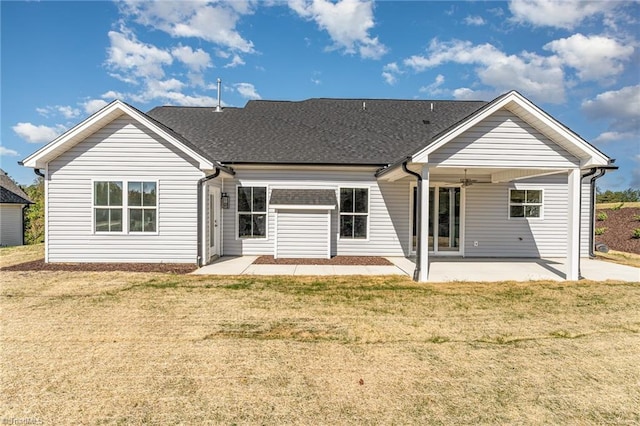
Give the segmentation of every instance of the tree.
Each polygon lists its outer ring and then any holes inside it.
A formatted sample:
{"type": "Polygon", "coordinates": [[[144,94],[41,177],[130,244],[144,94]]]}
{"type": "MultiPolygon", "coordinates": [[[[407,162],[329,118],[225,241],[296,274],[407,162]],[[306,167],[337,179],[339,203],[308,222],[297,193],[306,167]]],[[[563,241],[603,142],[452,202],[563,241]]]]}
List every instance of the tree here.
{"type": "Polygon", "coordinates": [[[636,202],[640,201],[640,189],[636,190],[636,189],[629,188],[623,191],[615,191],[607,190],[603,192],[597,187],[596,203],[631,202],[636,202]]]}
{"type": "Polygon", "coordinates": [[[36,244],[44,241],[44,181],[42,177],[38,177],[33,184],[23,189],[33,203],[26,208],[25,213],[25,244],[36,244]]]}

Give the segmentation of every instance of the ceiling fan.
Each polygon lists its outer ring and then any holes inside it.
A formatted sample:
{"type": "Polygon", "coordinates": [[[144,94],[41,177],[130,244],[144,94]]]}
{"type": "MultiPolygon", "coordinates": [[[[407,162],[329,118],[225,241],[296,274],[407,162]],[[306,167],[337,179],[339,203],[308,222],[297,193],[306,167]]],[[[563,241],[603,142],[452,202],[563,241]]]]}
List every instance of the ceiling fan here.
{"type": "Polygon", "coordinates": [[[470,186],[474,183],[479,182],[476,180],[467,178],[467,169],[465,169],[464,172],[464,178],[459,180],[462,185],[462,187],[466,187],[470,186]]]}

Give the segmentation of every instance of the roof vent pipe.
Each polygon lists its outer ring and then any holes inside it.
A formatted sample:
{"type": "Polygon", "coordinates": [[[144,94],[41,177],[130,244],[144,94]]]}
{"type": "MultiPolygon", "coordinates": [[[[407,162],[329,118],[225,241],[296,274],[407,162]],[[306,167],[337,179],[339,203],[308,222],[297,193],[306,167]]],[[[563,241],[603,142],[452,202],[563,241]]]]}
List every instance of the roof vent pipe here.
{"type": "Polygon", "coordinates": [[[221,104],[221,80],[219,77],[217,80],[217,101],[216,112],[220,112],[222,111],[221,104]]]}
{"type": "Polygon", "coordinates": [[[430,110],[432,113],[434,109],[434,105],[432,102],[430,105],[430,110]]]}

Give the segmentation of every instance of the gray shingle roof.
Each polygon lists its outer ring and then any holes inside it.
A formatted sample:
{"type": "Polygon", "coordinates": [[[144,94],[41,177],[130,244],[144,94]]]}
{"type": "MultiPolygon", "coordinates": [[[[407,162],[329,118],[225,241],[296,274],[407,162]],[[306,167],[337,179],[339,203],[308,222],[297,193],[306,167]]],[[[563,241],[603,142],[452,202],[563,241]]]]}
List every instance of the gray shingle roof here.
{"type": "Polygon", "coordinates": [[[337,203],[336,195],[334,190],[308,189],[273,189],[271,192],[270,205],[288,205],[335,206],[337,203]]]}
{"type": "Polygon", "coordinates": [[[8,176],[4,170],[0,170],[0,203],[15,204],[32,204],[28,197],[20,187],[8,176]]]}
{"type": "Polygon", "coordinates": [[[411,154],[428,145],[434,136],[472,114],[487,103],[482,101],[445,101],[358,99],[329,99],[321,98],[302,101],[251,101],[243,108],[226,108],[221,112],[215,112],[215,108],[201,107],[157,107],[146,114],[186,139],[211,159],[225,163],[270,163],[383,165],[392,163],[411,154]]]}

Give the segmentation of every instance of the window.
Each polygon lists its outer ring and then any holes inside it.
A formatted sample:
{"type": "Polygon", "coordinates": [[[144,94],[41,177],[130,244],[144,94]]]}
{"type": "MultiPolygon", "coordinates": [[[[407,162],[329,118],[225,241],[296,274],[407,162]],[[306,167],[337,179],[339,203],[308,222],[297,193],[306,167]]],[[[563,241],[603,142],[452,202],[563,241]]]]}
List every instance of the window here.
{"type": "Polygon", "coordinates": [[[123,182],[119,181],[96,181],[94,184],[94,223],[96,232],[123,232],[123,223],[122,219],[123,211],[123,182]]]}
{"type": "Polygon", "coordinates": [[[266,187],[238,187],[237,209],[238,219],[238,236],[241,238],[262,238],[266,237],[266,207],[267,203],[266,198],[266,187]]]}
{"type": "Polygon", "coordinates": [[[156,182],[128,182],[128,189],[129,225],[129,232],[156,232],[157,203],[156,188],[156,182]]]}
{"type": "Polygon", "coordinates": [[[528,190],[510,189],[509,200],[509,218],[538,218],[542,217],[542,190],[528,190]]]}
{"type": "Polygon", "coordinates": [[[367,239],[368,208],[368,188],[340,188],[340,237],[346,239],[367,239]]]}

